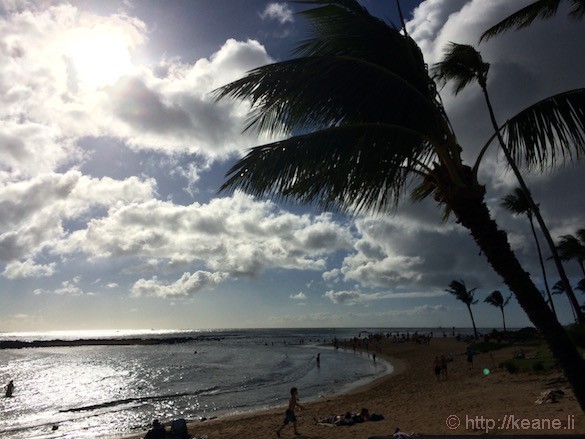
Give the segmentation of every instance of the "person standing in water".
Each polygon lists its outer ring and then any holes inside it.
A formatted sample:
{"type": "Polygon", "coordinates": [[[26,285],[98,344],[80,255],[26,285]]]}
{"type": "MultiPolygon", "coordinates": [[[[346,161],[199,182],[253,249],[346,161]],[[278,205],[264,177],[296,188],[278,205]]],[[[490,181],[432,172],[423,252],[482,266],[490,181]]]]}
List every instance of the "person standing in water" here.
{"type": "Polygon", "coordinates": [[[297,407],[302,410],[305,409],[298,403],[298,390],[295,386],[290,390],[291,396],[289,400],[289,404],[285,414],[285,418],[283,423],[280,427],[276,432],[277,437],[280,437],[281,432],[284,427],[290,423],[292,423],[294,430],[294,434],[297,436],[301,434],[297,431],[297,420],[295,414],[295,410],[297,407]]]}
{"type": "Polygon", "coordinates": [[[13,380],[9,380],[11,381],[5,386],[5,396],[7,397],[11,397],[13,393],[14,389],[14,387],[13,380]]]}

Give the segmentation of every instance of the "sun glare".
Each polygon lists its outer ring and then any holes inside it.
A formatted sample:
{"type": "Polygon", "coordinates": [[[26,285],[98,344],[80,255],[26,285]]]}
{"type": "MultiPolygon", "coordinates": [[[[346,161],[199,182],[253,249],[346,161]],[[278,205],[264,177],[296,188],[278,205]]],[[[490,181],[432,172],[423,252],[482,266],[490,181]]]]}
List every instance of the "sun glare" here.
{"type": "Polygon", "coordinates": [[[77,81],[89,88],[97,88],[113,84],[122,76],[130,72],[132,68],[132,64],[128,44],[123,35],[112,32],[101,31],[97,29],[78,31],[76,35],[72,35],[67,50],[67,56],[71,62],[77,81]]]}

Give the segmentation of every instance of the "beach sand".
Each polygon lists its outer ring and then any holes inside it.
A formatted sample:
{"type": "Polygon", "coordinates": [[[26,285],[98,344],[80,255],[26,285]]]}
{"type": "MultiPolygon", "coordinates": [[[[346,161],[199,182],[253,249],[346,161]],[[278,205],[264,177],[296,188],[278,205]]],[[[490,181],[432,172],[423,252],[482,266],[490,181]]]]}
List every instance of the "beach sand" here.
{"type": "MultiPolygon", "coordinates": [[[[504,360],[510,359],[517,348],[509,347],[489,353],[476,354],[473,367],[470,371],[464,354],[466,344],[453,338],[434,338],[429,345],[410,343],[394,343],[390,340],[384,340],[379,355],[393,363],[395,371],[347,394],[323,398],[314,402],[303,402],[303,389],[299,387],[299,397],[306,410],[297,410],[299,438],[324,439],[367,438],[374,435],[391,435],[397,427],[407,433],[445,435],[484,434],[492,419],[496,424],[488,433],[509,435],[530,434],[585,434],[585,417],[561,372],[511,374],[497,366],[504,360]],[[332,426],[316,425],[313,419],[348,412],[358,412],[364,406],[371,412],[383,414],[384,420],[377,422],[366,422],[349,426],[332,426]],[[432,368],[435,355],[452,354],[455,361],[448,363],[448,379],[437,381],[432,368]],[[565,394],[557,403],[535,404],[542,391],[561,389],[565,394]],[[456,428],[448,429],[447,422],[454,428],[459,419],[460,425],[456,428]],[[560,423],[561,429],[555,429],[553,423],[560,423]],[[489,369],[490,373],[484,375],[484,369],[489,369]],[[528,422],[533,428],[524,428],[528,422]]],[[[285,407],[275,410],[191,423],[188,430],[194,436],[205,435],[212,439],[276,438],[276,430],[283,421],[285,407]]],[[[280,435],[284,438],[294,437],[292,426],[287,426],[280,435]]],[[[321,362],[321,369],[337,366],[321,362]]],[[[531,356],[531,348],[526,348],[526,354],[531,356]]]]}

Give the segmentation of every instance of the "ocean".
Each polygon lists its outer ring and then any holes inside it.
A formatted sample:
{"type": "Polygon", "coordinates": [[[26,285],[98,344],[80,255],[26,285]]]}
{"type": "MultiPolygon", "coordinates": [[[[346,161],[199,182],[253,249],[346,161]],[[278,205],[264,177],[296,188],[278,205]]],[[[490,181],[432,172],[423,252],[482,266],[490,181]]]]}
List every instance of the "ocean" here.
{"type": "MultiPolygon", "coordinates": [[[[397,329],[340,328],[334,329],[261,329],[194,331],[100,331],[36,333],[0,333],[0,340],[54,340],[191,337],[196,339],[186,343],[147,345],[99,345],[64,347],[41,347],[0,350],[0,384],[5,385],[12,379],[15,385],[14,397],[0,397],[0,437],[7,439],[36,438],[108,438],[144,432],[155,418],[165,422],[175,419],[200,420],[286,405],[292,386],[298,388],[301,402],[341,393],[392,371],[392,365],[379,359],[375,362],[369,353],[322,346],[334,339],[366,338],[369,332],[397,332],[397,329]],[[316,355],[320,353],[320,367],[316,361],[316,355]]],[[[420,329],[418,333],[428,333],[430,329],[420,329]]]]}

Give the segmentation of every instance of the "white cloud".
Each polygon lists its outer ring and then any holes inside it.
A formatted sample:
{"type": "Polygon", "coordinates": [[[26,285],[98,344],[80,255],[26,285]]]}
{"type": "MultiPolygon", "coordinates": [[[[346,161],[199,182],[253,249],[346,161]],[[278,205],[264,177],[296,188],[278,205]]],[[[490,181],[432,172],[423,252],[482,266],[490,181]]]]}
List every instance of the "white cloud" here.
{"type": "Polygon", "coordinates": [[[87,228],[75,231],[56,246],[56,251],[63,253],[83,252],[94,257],[133,256],[151,260],[148,267],[156,269],[163,260],[178,267],[182,264],[200,263],[205,265],[209,270],[253,277],[258,277],[262,271],[271,268],[310,270],[324,270],[327,256],[338,250],[349,248],[352,241],[351,233],[343,226],[333,221],[331,216],[326,214],[315,217],[308,215],[296,215],[282,211],[269,201],[256,201],[250,196],[237,193],[230,197],[214,199],[207,204],[183,206],[157,200],[129,203],[109,210],[107,217],[91,220],[87,228]]]}
{"type": "Polygon", "coordinates": [[[42,288],[35,289],[32,293],[36,295],[47,294],[51,294],[61,296],[80,296],[84,294],[93,295],[93,293],[84,293],[83,289],[80,286],[81,276],[77,276],[71,279],[61,282],[60,287],[53,290],[42,288]]]}
{"type": "Polygon", "coordinates": [[[64,174],[43,174],[25,181],[0,185],[0,222],[4,225],[0,237],[0,257],[6,261],[12,261],[33,256],[47,247],[50,247],[68,233],[63,226],[64,220],[79,220],[93,208],[117,206],[121,204],[150,198],[154,191],[154,182],[151,180],[143,182],[134,176],[120,182],[109,178],[96,179],[81,175],[78,171],[71,171],[64,174]]]}
{"type": "Polygon", "coordinates": [[[292,293],[289,297],[294,300],[304,300],[307,298],[305,294],[303,292],[299,292],[299,293],[293,295],[292,293]]]}
{"type": "MultiPolygon", "coordinates": [[[[242,134],[248,107],[245,103],[228,100],[215,104],[210,91],[240,77],[247,71],[272,61],[264,47],[253,39],[243,42],[230,39],[214,54],[190,64],[182,63],[177,57],[154,68],[132,64],[132,53],[147,41],[147,27],[141,20],[122,14],[99,16],[80,11],[74,5],[59,5],[40,10],[32,9],[3,16],[0,21],[0,140],[6,147],[0,151],[0,170],[15,176],[27,177],[53,171],[83,159],[83,153],[76,143],[80,138],[105,136],[120,139],[134,149],[156,150],[170,155],[196,153],[211,159],[225,158],[270,137],[260,139],[253,131],[242,134]]],[[[196,178],[192,168],[190,176],[196,178]]]]}
{"type": "Polygon", "coordinates": [[[276,20],[281,24],[292,23],[294,22],[294,15],[292,10],[287,3],[268,3],[263,12],[259,14],[262,19],[265,20],[269,19],[276,20]]]}
{"type": "Polygon", "coordinates": [[[24,262],[16,261],[12,261],[6,265],[5,269],[2,275],[9,279],[15,279],[33,277],[41,277],[50,276],[54,273],[56,264],[54,262],[47,264],[37,264],[31,260],[25,260],[24,262]]]}
{"type": "Polygon", "coordinates": [[[183,298],[190,297],[204,289],[212,289],[226,279],[227,274],[217,272],[213,273],[205,271],[198,271],[192,274],[188,273],[184,273],[181,278],[170,284],[166,284],[159,280],[156,276],[148,280],[144,279],[137,280],[131,289],[131,295],[135,297],[146,296],[155,296],[165,298],[183,298]]]}
{"type": "Polygon", "coordinates": [[[355,290],[349,291],[336,291],[330,290],[325,293],[324,296],[336,304],[344,304],[348,305],[363,304],[374,301],[400,299],[431,298],[447,295],[444,291],[417,292],[418,291],[397,293],[391,292],[384,292],[366,293],[355,290]]]}

